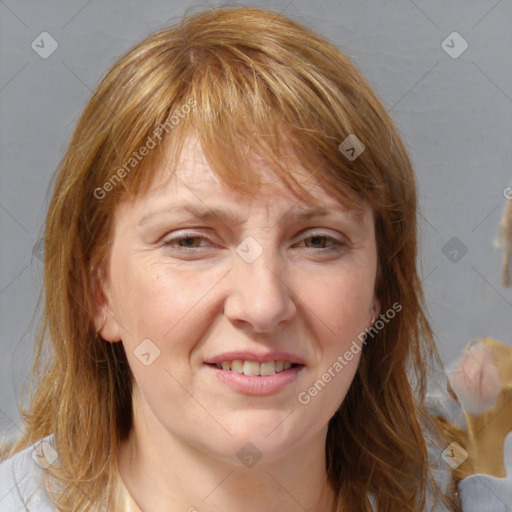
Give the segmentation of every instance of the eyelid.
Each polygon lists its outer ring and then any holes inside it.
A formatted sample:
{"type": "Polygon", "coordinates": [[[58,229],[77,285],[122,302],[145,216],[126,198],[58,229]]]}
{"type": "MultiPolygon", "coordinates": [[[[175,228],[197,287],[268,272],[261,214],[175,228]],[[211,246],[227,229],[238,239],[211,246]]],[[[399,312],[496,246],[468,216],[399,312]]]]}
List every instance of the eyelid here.
{"type": "MultiPolygon", "coordinates": [[[[188,238],[199,238],[207,241],[213,244],[212,239],[201,232],[190,230],[185,230],[182,232],[178,232],[169,237],[165,236],[161,239],[164,246],[169,245],[183,239],[188,238]]],[[[182,249],[186,250],[195,248],[177,247],[178,249],[182,249]]]]}
{"type": "MultiPolygon", "coordinates": [[[[298,240],[302,242],[310,238],[318,237],[320,238],[324,238],[328,241],[332,242],[332,245],[328,247],[316,249],[316,250],[323,249],[323,251],[334,250],[343,248],[348,247],[349,243],[344,236],[344,239],[340,239],[336,237],[321,231],[312,231],[314,232],[306,233],[302,234],[298,240]]],[[[314,248],[308,247],[307,248],[315,250],[314,248]]]]}

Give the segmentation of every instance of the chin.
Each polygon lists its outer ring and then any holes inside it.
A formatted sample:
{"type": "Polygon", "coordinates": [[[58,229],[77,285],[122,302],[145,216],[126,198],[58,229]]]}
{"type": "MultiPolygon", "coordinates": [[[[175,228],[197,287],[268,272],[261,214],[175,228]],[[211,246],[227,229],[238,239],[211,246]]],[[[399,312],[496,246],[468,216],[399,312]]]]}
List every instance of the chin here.
{"type": "Polygon", "coordinates": [[[251,467],[261,460],[265,464],[274,462],[284,457],[291,452],[297,450],[297,442],[304,442],[304,432],[285,431],[272,422],[263,422],[259,430],[247,424],[239,423],[237,429],[229,429],[232,438],[227,433],[212,443],[212,438],[205,439],[197,448],[214,458],[233,465],[251,467]]]}

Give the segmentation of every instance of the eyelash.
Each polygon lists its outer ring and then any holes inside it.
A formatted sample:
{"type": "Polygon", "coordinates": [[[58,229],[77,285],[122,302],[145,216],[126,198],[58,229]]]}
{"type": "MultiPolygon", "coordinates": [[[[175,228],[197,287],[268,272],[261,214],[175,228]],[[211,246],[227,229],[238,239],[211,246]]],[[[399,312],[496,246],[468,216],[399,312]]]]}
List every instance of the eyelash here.
{"type": "MultiPolygon", "coordinates": [[[[162,245],[181,251],[188,252],[197,249],[205,248],[204,246],[192,247],[184,247],[176,245],[178,242],[187,239],[196,239],[205,240],[211,243],[210,239],[202,234],[194,232],[185,232],[183,235],[168,239],[162,245]]],[[[316,248],[306,246],[306,248],[316,251],[321,250],[324,252],[334,252],[339,251],[345,247],[346,243],[322,233],[312,233],[300,240],[305,240],[313,238],[321,238],[326,240],[326,242],[331,242],[332,246],[316,248]]]]}

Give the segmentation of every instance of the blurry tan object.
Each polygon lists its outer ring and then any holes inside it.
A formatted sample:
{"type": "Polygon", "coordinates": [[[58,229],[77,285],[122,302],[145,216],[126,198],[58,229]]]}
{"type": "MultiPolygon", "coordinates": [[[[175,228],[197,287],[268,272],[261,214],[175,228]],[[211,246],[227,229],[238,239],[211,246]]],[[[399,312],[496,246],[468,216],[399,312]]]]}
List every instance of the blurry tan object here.
{"type": "Polygon", "coordinates": [[[503,448],[506,435],[512,430],[512,347],[489,338],[479,338],[470,343],[463,357],[447,370],[449,382],[463,409],[468,427],[468,438],[466,447],[472,462],[474,472],[500,477],[507,476],[503,463],[503,448]]]}
{"type": "Polygon", "coordinates": [[[511,285],[512,263],[512,200],[509,200],[506,208],[502,223],[502,230],[504,241],[505,254],[504,254],[503,277],[503,285],[507,287],[511,285]]]}

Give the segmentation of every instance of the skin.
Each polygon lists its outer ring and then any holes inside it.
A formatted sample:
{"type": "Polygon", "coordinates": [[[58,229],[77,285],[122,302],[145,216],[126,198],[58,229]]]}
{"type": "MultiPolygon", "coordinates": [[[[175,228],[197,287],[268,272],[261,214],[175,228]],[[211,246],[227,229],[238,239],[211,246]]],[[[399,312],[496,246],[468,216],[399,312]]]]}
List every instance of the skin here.
{"type": "MultiPolygon", "coordinates": [[[[244,197],[221,183],[209,167],[195,139],[187,139],[175,176],[165,184],[163,168],[147,194],[119,205],[115,213],[113,241],[105,280],[100,282],[95,321],[104,340],[123,343],[133,375],[134,426],[128,440],[121,445],[118,458],[120,475],[130,494],[143,511],[212,511],[241,510],[245,512],[298,511],[326,512],[332,506],[333,490],[327,479],[324,453],[328,422],[342,402],[358,367],[360,352],[305,406],[297,398],[324,374],[380,312],[374,293],[377,259],[373,214],[368,207],[359,217],[318,186],[311,190],[330,215],[299,220],[291,213],[313,207],[294,197],[263,162],[255,160],[254,169],[264,177],[264,186],[251,197],[244,197]],[[291,352],[303,358],[305,367],[291,384],[273,395],[252,396],[234,390],[218,380],[203,360],[232,350],[251,350],[259,353],[277,350],[291,352]],[[183,203],[234,211],[240,222],[198,219],[189,214],[163,211],[183,203]],[[235,249],[250,235],[264,251],[250,264],[240,257],[235,249]],[[146,367],[133,353],[145,338],[159,348],[160,355],[146,367]],[[241,463],[236,454],[249,441],[261,453],[261,459],[250,468],[241,463]],[[159,213],[140,222],[152,212],[159,213]],[[173,245],[163,245],[173,237],[173,245]]],[[[310,173],[297,165],[297,173],[306,180],[310,173]]]]}

